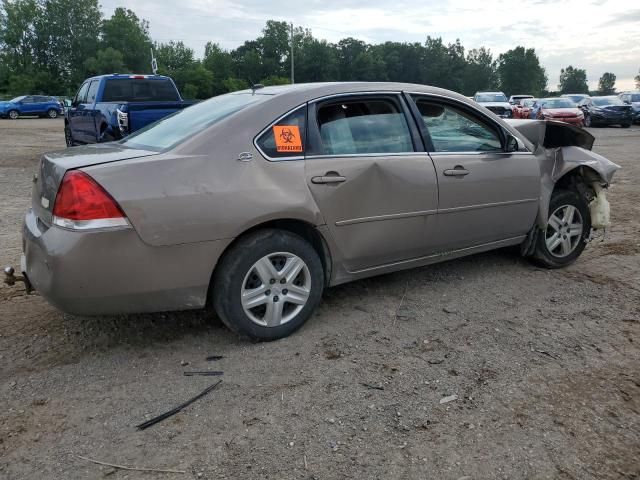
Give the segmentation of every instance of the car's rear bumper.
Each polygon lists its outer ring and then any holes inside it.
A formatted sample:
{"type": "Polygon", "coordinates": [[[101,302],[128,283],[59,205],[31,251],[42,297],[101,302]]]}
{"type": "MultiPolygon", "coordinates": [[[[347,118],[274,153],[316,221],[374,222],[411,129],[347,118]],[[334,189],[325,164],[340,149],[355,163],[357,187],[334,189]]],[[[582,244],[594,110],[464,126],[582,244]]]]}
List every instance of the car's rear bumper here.
{"type": "Polygon", "coordinates": [[[23,244],[25,260],[22,269],[32,285],[45,299],[64,312],[81,315],[97,315],[191,309],[205,307],[210,279],[216,262],[230,241],[223,240],[161,247],[153,247],[143,243],[133,228],[84,232],[66,230],[55,226],[48,228],[39,221],[33,211],[26,214],[23,232],[23,244]]]}

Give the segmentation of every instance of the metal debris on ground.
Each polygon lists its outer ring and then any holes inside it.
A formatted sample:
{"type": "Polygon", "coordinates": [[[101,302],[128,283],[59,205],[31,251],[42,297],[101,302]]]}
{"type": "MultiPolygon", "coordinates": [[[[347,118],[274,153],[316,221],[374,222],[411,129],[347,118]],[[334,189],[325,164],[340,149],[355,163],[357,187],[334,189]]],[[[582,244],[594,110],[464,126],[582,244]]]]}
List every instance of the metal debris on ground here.
{"type": "Polygon", "coordinates": [[[187,371],[183,372],[184,376],[221,376],[225,373],[222,371],[187,371]]]}
{"type": "Polygon", "coordinates": [[[439,403],[442,404],[448,403],[454,401],[458,399],[458,396],[454,394],[440,399],[439,403]]]}
{"type": "Polygon", "coordinates": [[[205,360],[210,361],[216,361],[220,360],[224,358],[224,356],[220,355],[212,355],[205,358],[207,359],[205,360]]]}
{"type": "Polygon", "coordinates": [[[174,415],[192,403],[201,398],[210,392],[218,386],[223,380],[219,380],[219,381],[212,385],[208,387],[204,390],[198,394],[175,408],[136,426],[136,429],[143,430],[167,418],[174,415]]]}
{"type": "MultiPolygon", "coordinates": [[[[155,468],[137,467],[126,466],[105,462],[78,455],[75,456],[79,458],[100,465],[112,467],[118,469],[133,471],[140,471],[160,473],[171,473],[184,474],[188,472],[182,470],[162,469],[155,468]]],[[[112,473],[114,472],[108,472],[107,475],[112,473]]]]}
{"type": "Polygon", "coordinates": [[[384,389],[384,387],[382,386],[378,386],[365,383],[363,383],[361,384],[369,389],[379,390],[383,391],[384,389]]]}

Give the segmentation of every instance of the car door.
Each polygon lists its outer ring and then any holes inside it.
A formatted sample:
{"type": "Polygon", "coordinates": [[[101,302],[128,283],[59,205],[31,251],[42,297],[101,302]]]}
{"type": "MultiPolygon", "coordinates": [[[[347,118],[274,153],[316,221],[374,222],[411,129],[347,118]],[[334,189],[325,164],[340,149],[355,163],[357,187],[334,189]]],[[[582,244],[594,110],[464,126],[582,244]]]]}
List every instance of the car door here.
{"type": "Polygon", "coordinates": [[[34,113],[38,115],[43,115],[47,112],[48,104],[48,98],[43,96],[34,96],[34,113]]]}
{"type": "Polygon", "coordinates": [[[83,127],[85,130],[85,134],[89,141],[94,142],[98,141],[98,137],[99,127],[96,123],[97,112],[96,108],[96,100],[98,91],[100,84],[100,80],[92,80],[90,83],[84,103],[83,116],[83,127]]]}
{"type": "Polygon", "coordinates": [[[309,104],[309,143],[305,163],[307,184],[325,220],[346,269],[353,272],[422,256],[430,252],[430,237],[437,208],[437,180],[432,162],[424,151],[415,125],[400,94],[356,94],[336,96],[309,104]]]}
{"type": "Polygon", "coordinates": [[[522,146],[516,151],[506,151],[505,146],[509,137],[499,124],[481,112],[463,103],[426,95],[412,94],[414,106],[427,148],[435,166],[439,188],[439,203],[434,242],[437,249],[447,251],[488,244],[526,235],[535,221],[540,193],[540,171],[537,159],[522,146]]]}
{"type": "Polygon", "coordinates": [[[86,129],[84,126],[84,111],[85,107],[84,104],[89,86],[90,82],[89,81],[83,83],[73,100],[68,112],[68,120],[74,139],[83,142],[87,142],[86,129]]]}
{"type": "Polygon", "coordinates": [[[30,116],[37,115],[36,109],[36,105],[34,96],[25,96],[20,102],[20,114],[24,116],[30,116]]]}

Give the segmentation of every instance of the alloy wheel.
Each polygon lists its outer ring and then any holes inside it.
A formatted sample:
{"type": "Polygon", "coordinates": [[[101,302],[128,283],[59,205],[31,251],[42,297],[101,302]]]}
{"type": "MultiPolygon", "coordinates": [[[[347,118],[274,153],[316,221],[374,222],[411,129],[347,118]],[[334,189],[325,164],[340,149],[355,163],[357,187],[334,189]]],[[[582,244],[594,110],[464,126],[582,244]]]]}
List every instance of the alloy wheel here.
{"type": "Polygon", "coordinates": [[[576,248],[583,237],[584,225],[582,217],[579,210],[572,205],[565,205],[559,207],[550,215],[545,233],[545,240],[547,248],[550,254],[556,257],[565,257],[571,254],[576,248]]]}
{"type": "Polygon", "coordinates": [[[308,266],[299,256],[286,252],[278,252],[267,255],[255,262],[246,275],[242,284],[241,293],[241,301],[244,312],[252,322],[264,327],[276,327],[291,321],[306,305],[311,292],[311,276],[308,266]]]}
{"type": "Polygon", "coordinates": [[[17,111],[13,110],[9,112],[9,117],[14,120],[19,118],[19,113],[17,111]]]}
{"type": "Polygon", "coordinates": [[[57,118],[58,114],[56,110],[52,109],[50,109],[48,113],[49,118],[53,119],[57,118]]]}

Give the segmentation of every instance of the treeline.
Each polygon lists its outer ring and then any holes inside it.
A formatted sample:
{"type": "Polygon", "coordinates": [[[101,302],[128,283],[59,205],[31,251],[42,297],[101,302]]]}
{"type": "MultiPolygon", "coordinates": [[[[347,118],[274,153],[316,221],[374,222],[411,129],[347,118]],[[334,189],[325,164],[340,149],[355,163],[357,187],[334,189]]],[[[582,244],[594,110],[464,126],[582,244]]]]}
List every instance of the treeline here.
{"type": "MultiPolygon", "coordinates": [[[[172,76],[185,98],[204,98],[248,87],[251,83],[284,84],[290,81],[291,39],[289,27],[285,22],[268,20],[259,37],[229,51],[212,42],[206,44],[203,59],[196,58],[194,50],[180,42],[158,43],[149,38],[149,23],[128,9],[117,8],[111,17],[103,18],[97,0],[3,0],[0,12],[0,93],[11,95],[38,93],[57,95],[72,95],[85,77],[105,73],[150,73],[150,49],[154,49],[160,73],[172,76]]],[[[496,57],[485,47],[466,50],[459,41],[446,44],[441,39],[427,36],[424,43],[387,42],[379,44],[369,44],[353,38],[346,38],[334,44],[315,38],[309,29],[295,28],[293,36],[296,82],[337,81],[397,81],[434,85],[471,95],[477,90],[500,89],[508,94],[527,93],[538,95],[546,94],[547,76],[534,50],[519,46],[496,57]]]]}

